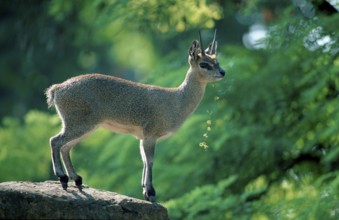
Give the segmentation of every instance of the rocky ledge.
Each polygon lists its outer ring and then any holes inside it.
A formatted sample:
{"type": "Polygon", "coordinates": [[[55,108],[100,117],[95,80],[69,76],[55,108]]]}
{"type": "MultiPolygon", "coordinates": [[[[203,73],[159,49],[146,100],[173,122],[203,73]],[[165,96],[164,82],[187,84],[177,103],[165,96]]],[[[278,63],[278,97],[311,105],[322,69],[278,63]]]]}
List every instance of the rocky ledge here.
{"type": "Polygon", "coordinates": [[[47,181],[45,182],[6,182],[0,183],[0,219],[106,219],[129,220],[135,219],[146,220],[155,220],[169,219],[166,208],[158,204],[145,201],[129,197],[112,192],[105,191],[87,187],[84,187],[81,193],[75,186],[70,185],[66,191],[61,188],[59,182],[53,181],[47,181]]]}

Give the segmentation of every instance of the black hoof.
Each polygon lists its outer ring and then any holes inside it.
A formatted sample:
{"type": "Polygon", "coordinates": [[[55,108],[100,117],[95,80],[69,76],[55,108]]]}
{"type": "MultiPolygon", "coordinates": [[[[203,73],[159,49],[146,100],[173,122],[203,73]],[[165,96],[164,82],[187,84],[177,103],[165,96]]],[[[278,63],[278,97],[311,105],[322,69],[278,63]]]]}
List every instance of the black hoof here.
{"type": "Polygon", "coordinates": [[[78,177],[75,181],[75,183],[77,187],[79,190],[80,191],[82,191],[82,178],[83,177],[79,176],[78,177]]]}
{"type": "Polygon", "coordinates": [[[145,196],[147,201],[154,203],[156,202],[156,197],[154,196],[146,196],[148,197],[145,196]]]}
{"type": "Polygon", "coordinates": [[[68,176],[64,175],[66,176],[63,176],[59,177],[59,180],[61,184],[63,189],[66,190],[67,190],[68,184],[68,180],[69,180],[68,176]]]}
{"type": "Polygon", "coordinates": [[[152,188],[148,190],[146,189],[144,189],[144,193],[143,193],[146,200],[151,202],[154,203],[156,202],[156,193],[153,187],[152,188]]]}

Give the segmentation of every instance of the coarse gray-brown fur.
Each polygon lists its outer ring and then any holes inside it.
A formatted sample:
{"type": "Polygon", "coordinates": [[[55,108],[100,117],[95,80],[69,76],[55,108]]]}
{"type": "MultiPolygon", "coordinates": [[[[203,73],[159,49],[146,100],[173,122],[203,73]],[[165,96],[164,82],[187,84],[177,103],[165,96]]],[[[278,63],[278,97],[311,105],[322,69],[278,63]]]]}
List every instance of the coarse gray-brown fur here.
{"type": "Polygon", "coordinates": [[[69,153],[73,146],[100,126],[105,127],[114,132],[131,134],[140,140],[140,151],[144,166],[142,176],[143,194],[148,201],[155,202],[155,192],[152,182],[152,170],[155,144],[157,140],[166,138],[176,131],[196,108],[203,97],[207,83],[216,81],[224,77],[225,73],[216,59],[216,36],[205,52],[200,46],[202,44],[194,40],[189,50],[189,60],[190,67],[182,84],[176,88],[166,88],[134,82],[111,76],[99,74],[87,74],[71,78],[60,84],[53,85],[46,90],[47,102],[50,107],[54,105],[62,121],[62,128],[60,133],[50,139],[52,158],[54,173],[59,179],[64,189],[67,189],[68,176],[72,178],[81,191],[82,179],[75,171],[71,162],[69,153]],[[61,161],[68,175],[63,172],[61,161]]]}

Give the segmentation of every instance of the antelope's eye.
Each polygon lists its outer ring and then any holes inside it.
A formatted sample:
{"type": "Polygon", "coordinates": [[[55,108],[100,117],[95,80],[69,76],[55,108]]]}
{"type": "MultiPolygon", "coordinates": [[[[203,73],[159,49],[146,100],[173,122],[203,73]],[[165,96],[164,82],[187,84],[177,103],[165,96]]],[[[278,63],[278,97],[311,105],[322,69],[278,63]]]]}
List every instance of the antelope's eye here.
{"type": "Polygon", "coordinates": [[[204,69],[211,70],[212,70],[212,67],[207,63],[200,63],[199,66],[204,69]]]}

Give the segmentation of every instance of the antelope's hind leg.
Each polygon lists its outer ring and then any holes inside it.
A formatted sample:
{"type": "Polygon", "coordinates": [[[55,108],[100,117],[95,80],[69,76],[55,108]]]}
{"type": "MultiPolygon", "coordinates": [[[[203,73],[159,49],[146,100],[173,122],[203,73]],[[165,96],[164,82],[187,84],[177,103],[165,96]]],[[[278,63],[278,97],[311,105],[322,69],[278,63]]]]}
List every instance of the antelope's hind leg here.
{"type": "Polygon", "coordinates": [[[51,152],[52,162],[54,173],[58,178],[61,184],[63,189],[66,191],[69,178],[68,177],[64,172],[62,168],[60,153],[61,147],[65,144],[63,141],[63,135],[64,134],[60,133],[59,134],[55,136],[50,139],[51,152]]]}
{"type": "Polygon", "coordinates": [[[82,177],[76,174],[75,170],[72,164],[70,157],[70,151],[75,144],[88,135],[94,130],[95,126],[87,126],[79,123],[76,129],[65,128],[64,132],[62,132],[56,136],[51,138],[52,159],[54,172],[57,177],[58,177],[61,184],[64,190],[67,190],[68,182],[69,178],[64,172],[62,168],[61,159],[60,155],[61,155],[64,163],[64,167],[70,177],[74,180],[77,187],[82,191],[82,177]]]}
{"type": "Polygon", "coordinates": [[[61,148],[61,153],[64,165],[64,166],[69,177],[74,180],[77,187],[81,192],[82,190],[82,177],[78,175],[77,175],[71,161],[70,156],[70,151],[74,146],[74,145],[80,141],[80,139],[76,139],[78,140],[72,142],[72,143],[67,144],[61,148]]]}

